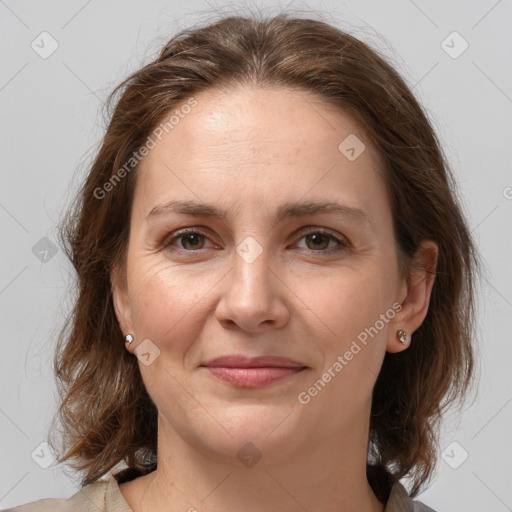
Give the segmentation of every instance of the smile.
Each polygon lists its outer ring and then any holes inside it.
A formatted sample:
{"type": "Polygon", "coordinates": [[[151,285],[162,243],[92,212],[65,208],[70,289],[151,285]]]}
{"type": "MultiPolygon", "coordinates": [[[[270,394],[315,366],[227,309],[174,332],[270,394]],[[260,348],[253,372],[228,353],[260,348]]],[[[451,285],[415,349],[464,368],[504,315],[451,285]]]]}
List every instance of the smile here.
{"type": "Polygon", "coordinates": [[[234,367],[205,367],[214,377],[234,386],[244,388],[260,388],[265,387],[282,380],[296,375],[306,369],[306,367],[299,368],[295,367],[291,368],[279,367],[236,368],[234,367]]]}

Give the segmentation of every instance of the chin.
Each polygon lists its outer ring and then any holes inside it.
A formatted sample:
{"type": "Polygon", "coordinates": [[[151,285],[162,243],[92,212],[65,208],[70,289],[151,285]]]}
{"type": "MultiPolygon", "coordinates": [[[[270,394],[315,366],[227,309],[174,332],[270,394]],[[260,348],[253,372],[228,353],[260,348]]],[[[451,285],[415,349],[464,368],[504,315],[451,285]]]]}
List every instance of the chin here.
{"type": "Polygon", "coordinates": [[[211,434],[215,433],[215,437],[202,438],[202,442],[208,445],[209,450],[213,452],[225,462],[229,461],[239,464],[246,456],[261,459],[261,463],[275,463],[281,460],[288,460],[294,451],[300,449],[307,441],[304,425],[297,424],[297,418],[287,409],[281,408],[270,408],[265,412],[262,405],[242,407],[235,413],[228,415],[218,415],[213,411],[209,411],[225,429],[210,430],[211,434]]]}

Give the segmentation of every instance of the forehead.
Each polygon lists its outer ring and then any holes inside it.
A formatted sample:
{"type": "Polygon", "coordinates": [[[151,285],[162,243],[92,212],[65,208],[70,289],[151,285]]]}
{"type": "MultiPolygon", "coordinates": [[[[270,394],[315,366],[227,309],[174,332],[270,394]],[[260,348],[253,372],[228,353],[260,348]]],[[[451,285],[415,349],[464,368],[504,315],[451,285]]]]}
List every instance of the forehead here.
{"type": "Polygon", "coordinates": [[[175,123],[143,160],[138,170],[136,201],[147,212],[159,202],[186,197],[210,201],[213,197],[220,203],[228,197],[239,198],[238,207],[248,206],[280,196],[284,200],[295,200],[299,197],[331,194],[330,199],[343,199],[358,202],[361,207],[372,197],[385,195],[381,158],[362,129],[352,118],[335,110],[316,95],[305,91],[282,88],[265,89],[252,87],[239,87],[230,90],[209,89],[194,97],[197,104],[175,118],[175,123]],[[353,159],[354,152],[346,154],[347,145],[353,147],[357,158],[353,159]]]}
{"type": "Polygon", "coordinates": [[[245,152],[263,150],[269,153],[273,150],[278,152],[293,153],[302,148],[304,152],[316,156],[329,146],[337,153],[339,143],[348,135],[355,134],[369,146],[370,142],[354,119],[337,111],[320,97],[310,92],[296,89],[244,87],[240,86],[229,90],[209,89],[194,97],[197,106],[189,108],[186,113],[174,118],[175,124],[164,139],[160,149],[165,151],[165,146],[170,145],[181,152],[189,152],[188,158],[191,162],[211,152],[227,157],[226,148],[230,151],[239,149],[245,152]]]}

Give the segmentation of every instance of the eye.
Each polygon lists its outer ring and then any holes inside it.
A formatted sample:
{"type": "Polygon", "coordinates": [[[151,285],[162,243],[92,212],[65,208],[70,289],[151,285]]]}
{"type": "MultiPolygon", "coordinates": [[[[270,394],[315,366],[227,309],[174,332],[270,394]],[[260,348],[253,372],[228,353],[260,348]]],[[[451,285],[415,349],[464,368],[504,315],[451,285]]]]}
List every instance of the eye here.
{"type": "Polygon", "coordinates": [[[165,249],[172,251],[179,251],[194,252],[204,248],[205,239],[209,239],[206,235],[196,230],[188,230],[179,232],[165,240],[163,244],[165,249]],[[174,246],[174,242],[178,242],[179,246],[177,248],[174,246]]]}
{"type": "MultiPolygon", "coordinates": [[[[319,228],[314,228],[304,234],[299,240],[305,240],[306,246],[305,248],[308,252],[316,254],[332,254],[339,251],[348,249],[351,245],[341,236],[337,236],[330,232],[319,228]]],[[[175,252],[198,252],[205,248],[205,241],[210,239],[206,234],[196,229],[189,229],[180,231],[167,238],[163,241],[163,247],[167,250],[175,252]],[[178,246],[174,245],[177,241],[178,246]]]]}
{"type": "Polygon", "coordinates": [[[328,231],[317,228],[314,228],[307,233],[299,240],[305,239],[306,248],[310,252],[318,254],[331,254],[339,251],[348,249],[350,244],[328,231]]]}

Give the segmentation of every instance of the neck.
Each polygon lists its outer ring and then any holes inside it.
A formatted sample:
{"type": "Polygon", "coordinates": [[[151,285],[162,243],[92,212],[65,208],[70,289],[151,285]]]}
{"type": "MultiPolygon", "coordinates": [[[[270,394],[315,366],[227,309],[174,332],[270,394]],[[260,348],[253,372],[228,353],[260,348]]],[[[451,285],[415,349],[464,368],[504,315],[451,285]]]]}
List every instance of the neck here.
{"type": "Polygon", "coordinates": [[[247,465],[242,464],[237,455],[220,457],[217,452],[197,448],[200,444],[192,442],[185,442],[163,418],[159,416],[157,470],[119,487],[134,512],[189,511],[247,510],[253,512],[266,512],[271,509],[286,512],[308,511],[383,512],[384,506],[375,496],[366,478],[366,460],[368,429],[353,429],[334,439],[314,439],[309,448],[285,456],[281,462],[278,457],[271,460],[263,456],[253,466],[251,458],[247,458],[247,465]]]}

